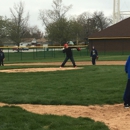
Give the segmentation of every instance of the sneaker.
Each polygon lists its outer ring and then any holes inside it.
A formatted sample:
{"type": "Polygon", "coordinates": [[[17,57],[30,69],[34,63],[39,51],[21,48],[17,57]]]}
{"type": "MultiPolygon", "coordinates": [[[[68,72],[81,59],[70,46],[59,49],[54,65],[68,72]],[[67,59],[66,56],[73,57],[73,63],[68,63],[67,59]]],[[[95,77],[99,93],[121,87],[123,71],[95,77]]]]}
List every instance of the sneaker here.
{"type": "Polygon", "coordinates": [[[129,108],[130,107],[129,104],[125,104],[124,106],[125,108],[129,108]]]}
{"type": "Polygon", "coordinates": [[[75,69],[77,66],[74,66],[75,69]]]}

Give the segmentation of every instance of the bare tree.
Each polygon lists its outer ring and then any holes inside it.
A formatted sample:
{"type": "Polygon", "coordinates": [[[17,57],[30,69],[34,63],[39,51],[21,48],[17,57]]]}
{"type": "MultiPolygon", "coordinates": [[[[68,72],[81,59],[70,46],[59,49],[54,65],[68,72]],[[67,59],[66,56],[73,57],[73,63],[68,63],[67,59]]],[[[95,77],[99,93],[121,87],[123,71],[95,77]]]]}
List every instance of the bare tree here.
{"type": "Polygon", "coordinates": [[[112,19],[105,17],[103,12],[94,12],[92,18],[94,20],[97,27],[98,31],[100,31],[106,28],[110,25],[111,25],[112,21],[112,19]]]}
{"type": "Polygon", "coordinates": [[[21,38],[23,37],[26,32],[27,29],[26,29],[28,25],[29,15],[29,14],[28,12],[26,16],[24,16],[24,3],[22,2],[17,3],[19,4],[14,4],[14,8],[12,10],[10,7],[11,17],[11,22],[12,24],[10,26],[11,34],[10,32],[10,37],[15,43],[16,41],[16,43],[19,48],[19,43],[21,42],[21,38]]]}
{"type": "Polygon", "coordinates": [[[111,19],[104,16],[103,12],[95,12],[92,14],[89,13],[89,12],[85,12],[83,13],[77,17],[77,22],[81,24],[82,28],[82,29],[79,36],[81,39],[86,38],[87,38],[92,34],[96,32],[100,31],[106,28],[111,25],[112,21],[111,19]]]}
{"type": "Polygon", "coordinates": [[[84,12],[77,17],[77,21],[81,26],[82,28],[78,36],[79,36],[79,38],[83,40],[87,37],[89,36],[91,29],[92,31],[92,25],[91,27],[90,21],[92,14],[91,14],[88,12],[84,12]]]}
{"type": "Polygon", "coordinates": [[[4,17],[0,16],[0,38],[6,37],[9,33],[7,28],[9,24],[9,19],[6,18],[8,17],[4,17]]]}
{"type": "Polygon", "coordinates": [[[30,31],[31,37],[36,38],[34,39],[39,39],[43,37],[43,33],[41,32],[37,26],[32,26],[34,27],[30,27],[30,31]]]}
{"type": "Polygon", "coordinates": [[[55,22],[60,19],[64,19],[66,17],[66,13],[71,9],[72,5],[66,6],[65,7],[62,3],[62,0],[53,0],[53,2],[52,6],[53,10],[40,10],[40,12],[39,17],[41,21],[42,19],[42,24],[47,28],[49,24],[53,23],[54,22],[55,22]]]}

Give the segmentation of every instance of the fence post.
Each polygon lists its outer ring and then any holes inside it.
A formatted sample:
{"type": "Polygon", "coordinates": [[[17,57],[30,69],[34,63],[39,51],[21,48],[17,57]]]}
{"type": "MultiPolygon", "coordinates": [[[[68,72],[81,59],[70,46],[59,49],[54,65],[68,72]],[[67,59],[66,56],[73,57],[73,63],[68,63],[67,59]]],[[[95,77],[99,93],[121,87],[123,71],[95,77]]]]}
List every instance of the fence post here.
{"type": "Polygon", "coordinates": [[[22,48],[21,50],[21,61],[22,59],[22,48]]]}
{"type": "Polygon", "coordinates": [[[9,47],[8,49],[8,62],[9,60],[9,47]]]}

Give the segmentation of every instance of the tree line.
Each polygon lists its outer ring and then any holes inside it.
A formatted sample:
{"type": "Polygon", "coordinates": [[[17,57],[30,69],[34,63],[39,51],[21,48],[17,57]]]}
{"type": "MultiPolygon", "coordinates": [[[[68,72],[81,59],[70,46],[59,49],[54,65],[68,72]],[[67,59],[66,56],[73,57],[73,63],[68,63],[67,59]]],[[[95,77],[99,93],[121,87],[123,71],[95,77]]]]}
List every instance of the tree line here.
{"type": "MultiPolygon", "coordinates": [[[[84,12],[81,14],[77,16],[72,16],[68,17],[67,14],[72,7],[72,5],[66,6],[63,4],[62,0],[53,0],[52,4],[52,8],[47,10],[39,10],[39,19],[45,27],[45,31],[44,36],[47,40],[53,42],[51,43],[60,45],[64,44],[64,42],[68,41],[72,41],[76,44],[80,43],[78,42],[83,42],[87,45],[87,40],[90,35],[94,33],[102,30],[106,28],[112,24],[112,19],[105,16],[103,12],[93,12],[95,13],[84,12]]],[[[43,33],[42,31],[38,29],[37,25],[33,27],[30,27],[28,23],[29,17],[29,11],[26,15],[25,12],[25,6],[23,2],[19,2],[18,4],[14,4],[14,8],[10,8],[11,16],[11,18],[7,18],[6,16],[0,16],[0,43],[2,43],[2,39],[6,37],[10,38],[13,41],[19,46],[19,43],[25,38],[34,38],[38,39],[43,37],[43,33]]]]}

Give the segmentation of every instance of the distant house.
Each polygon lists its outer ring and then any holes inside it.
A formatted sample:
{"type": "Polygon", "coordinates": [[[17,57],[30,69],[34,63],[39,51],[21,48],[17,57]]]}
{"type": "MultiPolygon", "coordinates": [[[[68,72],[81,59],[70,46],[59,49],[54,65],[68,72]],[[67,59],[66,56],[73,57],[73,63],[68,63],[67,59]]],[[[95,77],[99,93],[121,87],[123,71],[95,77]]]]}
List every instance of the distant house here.
{"type": "Polygon", "coordinates": [[[37,44],[42,46],[44,44],[49,44],[47,40],[44,38],[40,38],[42,39],[37,39],[37,44]]]}
{"type": "Polygon", "coordinates": [[[28,43],[30,45],[38,46],[42,46],[47,40],[44,38],[37,39],[33,38],[24,38],[23,40],[22,38],[22,43],[28,43]]]}
{"type": "Polygon", "coordinates": [[[37,39],[37,43],[40,43],[42,44],[48,41],[44,38],[40,38],[42,39],[37,39]]]}
{"type": "MultiPolygon", "coordinates": [[[[39,46],[43,46],[43,44],[47,44],[47,40],[44,38],[39,39],[31,38],[23,38],[22,40],[21,38],[21,43],[18,44],[21,46],[32,46],[30,45],[39,46]]],[[[3,47],[3,46],[6,47],[13,47],[18,45],[15,43],[15,42],[8,38],[3,38],[1,39],[0,40],[0,46],[3,47]]]]}
{"type": "Polygon", "coordinates": [[[89,48],[90,50],[92,46],[95,46],[97,50],[102,51],[130,51],[130,18],[126,18],[128,19],[122,20],[122,21],[111,26],[107,28],[102,31],[92,34],[88,39],[89,39],[89,48]]]}

